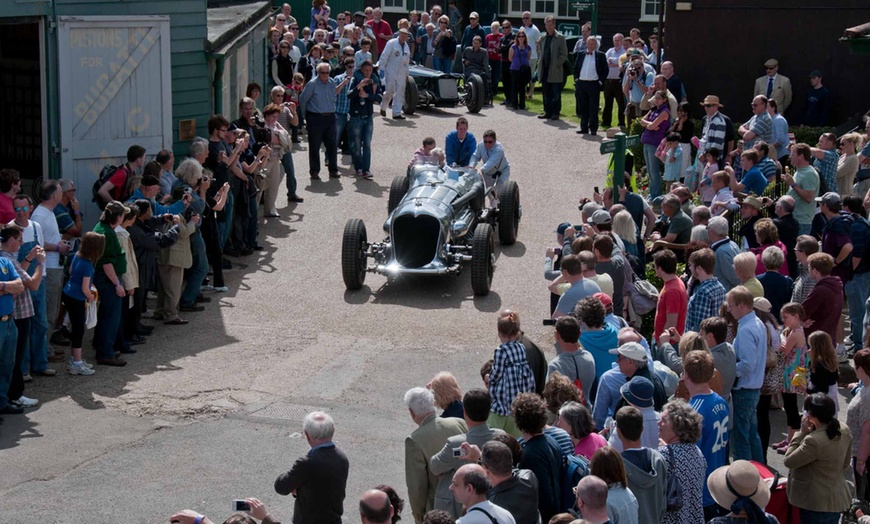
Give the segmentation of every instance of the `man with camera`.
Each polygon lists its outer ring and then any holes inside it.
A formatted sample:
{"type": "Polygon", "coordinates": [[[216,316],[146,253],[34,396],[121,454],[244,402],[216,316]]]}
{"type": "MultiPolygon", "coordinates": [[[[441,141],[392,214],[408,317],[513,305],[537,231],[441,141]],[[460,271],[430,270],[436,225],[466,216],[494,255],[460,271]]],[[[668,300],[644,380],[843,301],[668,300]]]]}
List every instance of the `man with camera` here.
{"type": "Polygon", "coordinates": [[[626,111],[626,118],[627,128],[630,129],[634,119],[640,117],[641,109],[641,102],[644,94],[653,83],[654,75],[652,72],[646,70],[643,60],[644,56],[641,50],[635,49],[629,53],[630,62],[627,67],[623,84],[623,92],[627,100],[626,111]]]}

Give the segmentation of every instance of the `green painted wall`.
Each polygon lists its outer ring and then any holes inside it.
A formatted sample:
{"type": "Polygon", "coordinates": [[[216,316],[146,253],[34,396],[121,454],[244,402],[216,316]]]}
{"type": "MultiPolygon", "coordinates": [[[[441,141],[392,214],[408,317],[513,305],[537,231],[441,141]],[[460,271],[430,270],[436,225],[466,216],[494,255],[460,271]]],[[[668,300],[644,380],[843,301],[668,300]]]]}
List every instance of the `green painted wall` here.
{"type": "Polygon", "coordinates": [[[55,0],[55,15],[60,16],[120,16],[143,15],[168,15],[170,19],[172,85],[173,147],[176,157],[180,159],[186,156],[190,141],[178,141],[178,121],[184,119],[196,119],[196,135],[205,136],[207,132],[207,121],[211,112],[211,96],[208,65],[204,44],[207,34],[206,0],[178,0],[168,1],[126,0],[122,2],[99,0],[55,0]]]}

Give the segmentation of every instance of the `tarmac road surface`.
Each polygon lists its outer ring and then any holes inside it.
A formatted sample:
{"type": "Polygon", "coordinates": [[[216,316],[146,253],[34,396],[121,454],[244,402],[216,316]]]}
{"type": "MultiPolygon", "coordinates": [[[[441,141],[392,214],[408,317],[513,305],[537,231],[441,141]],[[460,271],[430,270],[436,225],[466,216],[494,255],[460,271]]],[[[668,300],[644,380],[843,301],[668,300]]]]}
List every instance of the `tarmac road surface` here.
{"type": "MultiPolygon", "coordinates": [[[[330,411],[337,424],[335,440],[347,453],[351,466],[344,517],[355,523],[357,498],[366,489],[386,482],[405,495],[403,440],[415,428],[402,401],[405,390],[426,384],[439,370],[455,373],[463,390],[482,386],[478,371],[497,345],[496,312],[505,306],[520,311],[524,329],[553,357],[552,329],[540,325],[548,311],[549,298],[542,275],[544,250],[555,243],[554,226],[563,221],[578,221],[577,196],[591,194],[593,186],[603,186],[606,158],[598,153],[600,138],[580,138],[571,124],[542,122],[529,113],[513,113],[497,105],[473,116],[461,109],[420,111],[403,122],[375,117],[373,181],[343,178],[309,183],[306,144],[293,155],[304,204],[288,206],[283,191],[279,201],[280,219],[269,219],[261,229],[262,254],[240,259],[226,277],[230,293],[212,295],[205,312],[188,314],[189,326],[160,326],[124,369],[98,367],[92,377],[68,376],[59,364],[57,378],[36,377],[25,394],[42,402],[25,416],[6,416],[0,431],[0,519],[3,523],[164,522],[177,510],[190,507],[221,523],[231,512],[231,500],[258,496],[276,518],[290,523],[294,499],[275,494],[273,480],[309,449],[300,434],[303,415],[314,408],[330,411]],[[495,129],[511,163],[511,178],[519,184],[523,213],[517,244],[497,250],[497,268],[489,296],[473,297],[468,270],[458,277],[389,279],[370,273],[362,290],[348,293],[342,282],[339,257],[342,230],[348,218],[363,218],[370,240],[381,239],[391,177],[404,174],[407,163],[425,136],[435,136],[439,146],[462,114],[480,141],[484,130],[495,129]]],[[[413,520],[406,506],[405,521],[413,520]]]]}

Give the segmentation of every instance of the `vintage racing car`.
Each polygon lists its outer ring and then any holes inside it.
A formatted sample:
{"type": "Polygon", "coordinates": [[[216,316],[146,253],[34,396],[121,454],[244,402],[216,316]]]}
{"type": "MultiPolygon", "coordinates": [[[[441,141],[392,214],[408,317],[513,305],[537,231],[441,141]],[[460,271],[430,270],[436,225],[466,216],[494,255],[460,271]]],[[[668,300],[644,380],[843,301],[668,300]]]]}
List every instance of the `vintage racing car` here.
{"type": "MultiPolygon", "coordinates": [[[[342,243],[342,276],[347,289],[356,290],[362,287],[368,272],[385,275],[420,274],[433,275],[460,274],[464,262],[471,262],[471,287],[475,295],[486,295],[490,290],[495,267],[494,238],[496,230],[501,244],[510,245],[516,241],[521,213],[518,184],[510,180],[504,183],[500,193],[491,206],[487,208],[487,191],[483,178],[476,170],[467,168],[450,168],[443,170],[436,165],[414,165],[406,175],[395,177],[391,185],[388,203],[388,217],[383,227],[387,236],[383,241],[370,243],[362,219],[350,219],[344,228],[342,243]]],[[[495,192],[494,184],[489,191],[495,192]]]]}
{"type": "Polygon", "coordinates": [[[486,96],[484,81],[479,75],[471,74],[467,80],[463,80],[463,75],[458,73],[446,73],[415,64],[410,67],[408,80],[406,86],[403,109],[406,114],[413,114],[418,107],[426,106],[445,107],[454,107],[458,105],[465,105],[470,113],[478,113],[484,105],[486,96]]]}

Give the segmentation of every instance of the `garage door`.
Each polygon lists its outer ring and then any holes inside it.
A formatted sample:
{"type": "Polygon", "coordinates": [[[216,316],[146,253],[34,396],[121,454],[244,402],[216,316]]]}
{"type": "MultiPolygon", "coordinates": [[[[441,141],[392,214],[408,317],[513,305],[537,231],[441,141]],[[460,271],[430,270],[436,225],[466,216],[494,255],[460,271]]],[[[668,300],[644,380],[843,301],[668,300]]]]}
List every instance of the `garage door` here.
{"type": "Polygon", "coordinates": [[[58,29],[60,96],[61,162],[62,176],[74,180],[78,188],[78,198],[83,207],[86,227],[93,225],[99,219],[99,210],[91,200],[91,188],[104,164],[119,165],[126,161],[126,150],[135,143],[146,148],[149,160],[161,149],[171,149],[171,106],[170,29],[169,18],[161,16],[137,16],[133,17],[60,17],[58,29]]]}

